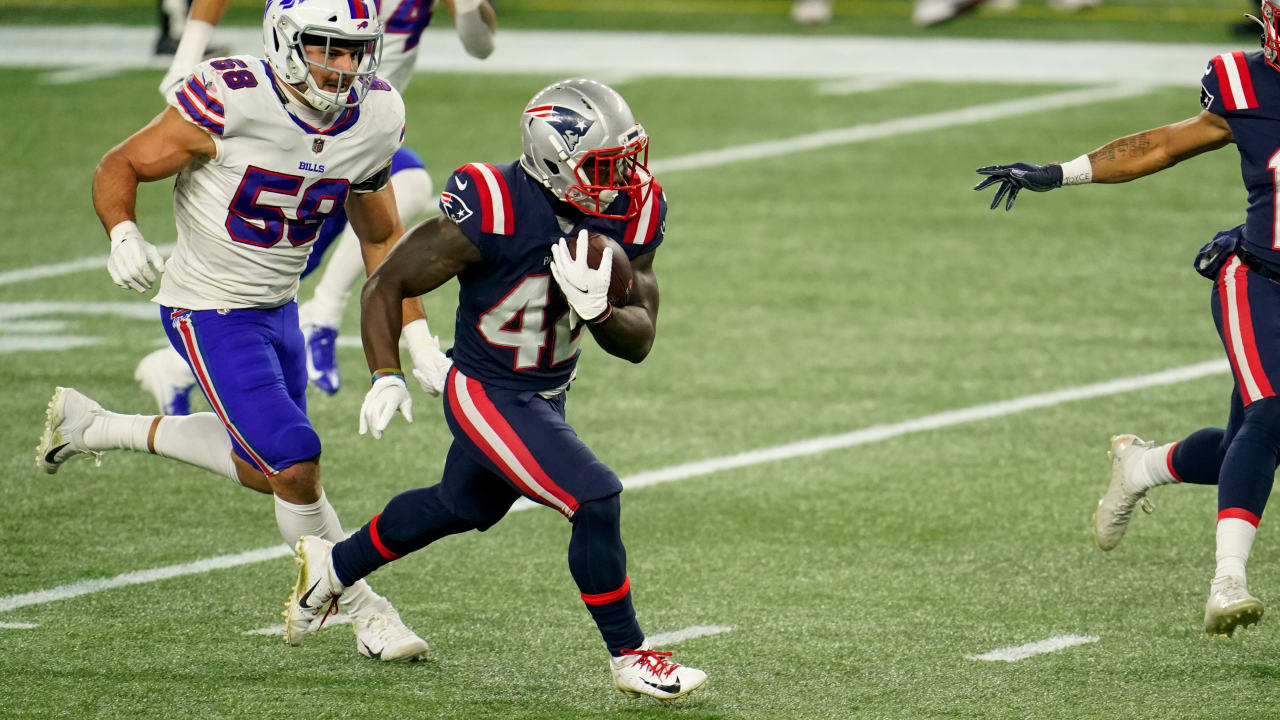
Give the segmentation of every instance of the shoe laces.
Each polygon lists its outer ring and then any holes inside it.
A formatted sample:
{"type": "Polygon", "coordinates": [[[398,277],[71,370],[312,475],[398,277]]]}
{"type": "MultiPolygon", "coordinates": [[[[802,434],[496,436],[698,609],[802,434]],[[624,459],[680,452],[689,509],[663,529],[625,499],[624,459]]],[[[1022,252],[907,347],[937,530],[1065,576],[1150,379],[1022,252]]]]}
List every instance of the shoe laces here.
{"type": "Polygon", "coordinates": [[[638,657],[635,664],[649,671],[659,678],[664,678],[681,666],[665,659],[671,657],[672,652],[662,652],[649,649],[634,650],[630,649],[625,649],[620,652],[622,656],[634,655],[638,657]]]}
{"type": "Polygon", "coordinates": [[[313,622],[315,622],[315,618],[318,617],[318,624],[315,625],[315,629],[321,629],[328,617],[339,614],[339,597],[335,595],[331,597],[325,606],[317,607],[313,614],[313,622]],[[322,609],[324,610],[323,615],[320,614],[322,609]]]}

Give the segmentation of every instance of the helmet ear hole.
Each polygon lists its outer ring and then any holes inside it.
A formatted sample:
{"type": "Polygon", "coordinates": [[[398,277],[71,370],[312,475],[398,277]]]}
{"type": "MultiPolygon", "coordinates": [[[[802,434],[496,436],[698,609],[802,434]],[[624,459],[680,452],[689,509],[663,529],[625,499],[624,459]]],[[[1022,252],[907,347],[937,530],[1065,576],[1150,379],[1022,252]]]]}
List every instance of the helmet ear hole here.
{"type": "Polygon", "coordinates": [[[543,159],[544,164],[552,174],[557,175],[559,174],[559,170],[557,165],[548,159],[543,159]]]}

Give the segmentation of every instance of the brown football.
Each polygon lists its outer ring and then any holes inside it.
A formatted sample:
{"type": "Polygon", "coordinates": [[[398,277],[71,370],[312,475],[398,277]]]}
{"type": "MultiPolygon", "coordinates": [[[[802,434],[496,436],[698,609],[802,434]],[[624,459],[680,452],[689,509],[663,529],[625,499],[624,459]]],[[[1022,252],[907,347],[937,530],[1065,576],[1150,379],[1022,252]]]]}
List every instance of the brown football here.
{"type": "MultiPolygon", "coordinates": [[[[620,307],[628,305],[633,286],[634,276],[630,262],[623,248],[613,239],[598,233],[591,233],[588,238],[587,265],[593,269],[598,268],[605,246],[613,247],[611,279],[607,298],[613,306],[620,307]]],[[[571,256],[576,256],[576,238],[569,238],[567,243],[571,256]]]]}

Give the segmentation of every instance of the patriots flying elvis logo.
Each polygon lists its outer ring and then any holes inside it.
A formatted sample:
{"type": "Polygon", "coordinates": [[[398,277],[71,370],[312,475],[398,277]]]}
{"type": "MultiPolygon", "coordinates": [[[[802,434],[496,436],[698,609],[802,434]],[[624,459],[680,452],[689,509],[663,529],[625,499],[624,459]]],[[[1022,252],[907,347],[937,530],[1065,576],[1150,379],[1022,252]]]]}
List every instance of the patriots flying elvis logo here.
{"type": "Polygon", "coordinates": [[[565,143],[567,150],[572,153],[582,138],[589,130],[594,123],[577,112],[564,106],[552,105],[543,105],[526,109],[525,114],[542,119],[558,132],[565,143]]]}
{"type": "Polygon", "coordinates": [[[465,220],[473,214],[462,199],[458,196],[446,191],[441,193],[440,204],[441,210],[452,220],[457,224],[461,224],[465,220]]]}

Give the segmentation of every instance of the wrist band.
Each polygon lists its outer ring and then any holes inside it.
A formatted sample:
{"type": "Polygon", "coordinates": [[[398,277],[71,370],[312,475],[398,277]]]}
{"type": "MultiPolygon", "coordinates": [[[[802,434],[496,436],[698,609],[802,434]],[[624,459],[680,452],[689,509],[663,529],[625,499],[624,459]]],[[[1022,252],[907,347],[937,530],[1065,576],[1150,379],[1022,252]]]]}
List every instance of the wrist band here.
{"type": "Polygon", "coordinates": [[[404,376],[403,371],[398,368],[381,368],[371,373],[371,384],[375,383],[380,379],[384,377],[393,376],[397,377],[403,380],[404,376]]]}
{"type": "Polygon", "coordinates": [[[1062,185],[1068,185],[1087,184],[1091,182],[1093,175],[1091,162],[1086,154],[1061,165],[1063,176],[1062,185]]]}

